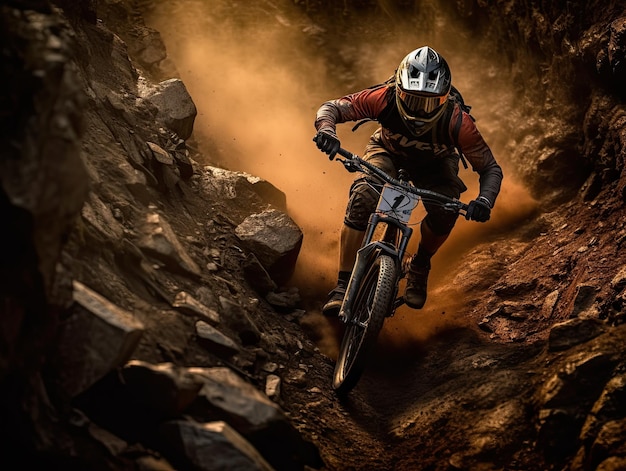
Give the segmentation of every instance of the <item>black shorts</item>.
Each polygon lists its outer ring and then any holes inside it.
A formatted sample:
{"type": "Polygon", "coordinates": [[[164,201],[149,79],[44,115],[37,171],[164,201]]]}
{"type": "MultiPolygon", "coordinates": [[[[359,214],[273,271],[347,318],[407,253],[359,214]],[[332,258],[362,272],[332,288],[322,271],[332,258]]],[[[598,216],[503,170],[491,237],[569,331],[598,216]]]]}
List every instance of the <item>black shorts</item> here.
{"type": "MultiPolygon", "coordinates": [[[[459,155],[451,154],[425,162],[419,162],[414,159],[408,159],[381,153],[373,155],[363,157],[370,163],[381,169],[393,177],[397,177],[397,169],[405,169],[409,174],[410,180],[418,187],[443,194],[453,198],[457,198],[468,189],[458,176],[459,168],[459,155]]],[[[351,228],[362,231],[366,229],[370,214],[375,210],[379,193],[375,190],[383,185],[377,178],[360,174],[353,183],[350,189],[350,196],[346,211],[344,223],[351,228]]],[[[425,221],[431,230],[438,235],[447,235],[452,229],[456,221],[458,214],[443,210],[439,205],[424,203],[427,214],[425,221]]]]}

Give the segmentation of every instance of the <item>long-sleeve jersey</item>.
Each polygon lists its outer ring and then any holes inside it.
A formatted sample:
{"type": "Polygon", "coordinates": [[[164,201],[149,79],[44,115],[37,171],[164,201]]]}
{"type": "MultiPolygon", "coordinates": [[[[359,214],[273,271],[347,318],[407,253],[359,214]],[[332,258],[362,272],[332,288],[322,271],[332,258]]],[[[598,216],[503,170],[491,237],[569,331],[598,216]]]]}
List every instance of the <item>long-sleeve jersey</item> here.
{"type": "Polygon", "coordinates": [[[369,148],[379,147],[386,152],[412,159],[434,159],[454,152],[457,148],[471,165],[473,170],[479,174],[480,195],[488,199],[493,206],[499,192],[503,175],[502,171],[471,117],[461,109],[459,105],[449,100],[446,110],[433,130],[421,136],[414,136],[403,123],[396,106],[394,87],[387,85],[376,86],[322,104],[317,113],[315,124],[317,130],[327,130],[335,132],[337,123],[370,119],[378,121],[381,126],[371,135],[369,148]],[[461,113],[460,127],[455,141],[454,136],[454,128],[461,113]]]}

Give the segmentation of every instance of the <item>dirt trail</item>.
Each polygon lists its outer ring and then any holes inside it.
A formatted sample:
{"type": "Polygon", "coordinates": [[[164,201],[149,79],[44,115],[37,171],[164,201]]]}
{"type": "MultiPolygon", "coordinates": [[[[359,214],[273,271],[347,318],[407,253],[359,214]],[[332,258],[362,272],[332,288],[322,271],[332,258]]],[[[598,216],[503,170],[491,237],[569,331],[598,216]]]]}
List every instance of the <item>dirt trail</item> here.
{"type": "MultiPolygon", "coordinates": [[[[338,399],[326,386],[316,396],[321,398],[312,402],[310,392],[292,396],[294,403],[301,401],[308,408],[301,417],[318,441],[326,464],[330,470],[383,470],[450,469],[451,450],[466,449],[469,456],[473,454],[469,442],[477,427],[487,417],[496,422],[507,423],[521,443],[533,435],[532,425],[519,413],[506,405],[530,386],[543,348],[539,345],[506,345],[491,342],[483,333],[469,327],[458,327],[444,330],[427,339],[398,347],[383,341],[377,346],[375,357],[354,390],[345,399],[338,399]]],[[[329,361],[328,368],[311,373],[310,382],[330,385],[333,363],[329,361]]]]}

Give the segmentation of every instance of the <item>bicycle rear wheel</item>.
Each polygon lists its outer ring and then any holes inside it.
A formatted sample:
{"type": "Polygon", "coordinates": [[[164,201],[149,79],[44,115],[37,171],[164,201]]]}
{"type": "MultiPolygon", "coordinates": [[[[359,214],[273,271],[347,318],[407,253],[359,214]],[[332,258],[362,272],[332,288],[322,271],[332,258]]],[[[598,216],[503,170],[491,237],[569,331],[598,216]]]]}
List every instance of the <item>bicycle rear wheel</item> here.
{"type": "Polygon", "coordinates": [[[352,320],[348,322],[342,341],[337,361],[334,369],[333,388],[339,394],[346,394],[356,385],[364,369],[367,358],[373,347],[382,328],[384,320],[392,306],[395,294],[396,274],[396,265],[393,259],[387,255],[381,255],[375,259],[369,267],[355,298],[352,310],[352,320]]]}

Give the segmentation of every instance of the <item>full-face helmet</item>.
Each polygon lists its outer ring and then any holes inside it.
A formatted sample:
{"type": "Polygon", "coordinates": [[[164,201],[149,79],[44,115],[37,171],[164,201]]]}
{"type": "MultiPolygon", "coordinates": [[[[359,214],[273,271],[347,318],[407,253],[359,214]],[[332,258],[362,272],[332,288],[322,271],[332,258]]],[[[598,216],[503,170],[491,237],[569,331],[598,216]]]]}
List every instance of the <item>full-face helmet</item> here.
{"type": "Polygon", "coordinates": [[[405,122],[412,131],[419,135],[432,127],[433,123],[442,115],[451,87],[451,73],[447,63],[437,52],[428,46],[424,46],[409,53],[402,61],[396,71],[395,79],[396,85],[396,99],[399,112],[405,122]]]}

